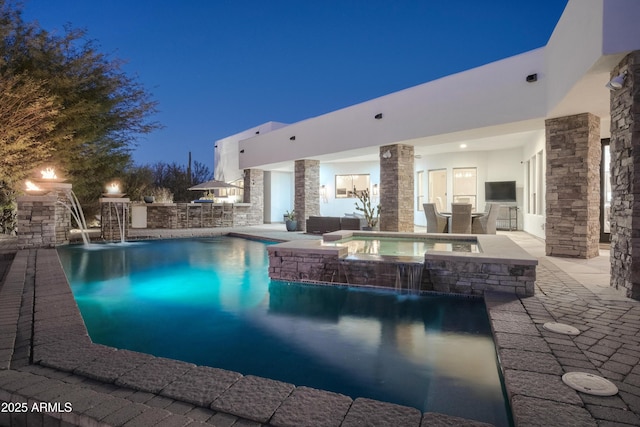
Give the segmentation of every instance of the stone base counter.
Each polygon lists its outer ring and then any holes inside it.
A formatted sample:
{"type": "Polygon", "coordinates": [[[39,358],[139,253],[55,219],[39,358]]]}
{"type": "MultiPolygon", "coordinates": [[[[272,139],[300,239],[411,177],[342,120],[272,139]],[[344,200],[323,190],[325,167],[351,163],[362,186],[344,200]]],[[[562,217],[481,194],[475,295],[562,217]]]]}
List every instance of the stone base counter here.
{"type": "Polygon", "coordinates": [[[473,295],[483,295],[485,291],[505,292],[521,296],[534,296],[537,261],[506,236],[496,235],[417,234],[409,233],[349,231],[343,230],[324,235],[324,241],[334,241],[356,236],[370,236],[420,239],[463,240],[475,239],[481,251],[477,253],[428,250],[424,255],[422,276],[416,278],[411,272],[420,261],[413,257],[365,256],[349,256],[347,246],[325,246],[319,241],[292,241],[269,246],[269,276],[275,280],[361,285],[405,289],[397,280],[406,281],[410,276],[415,283],[411,286],[411,290],[431,291],[473,295]]]}
{"type": "Polygon", "coordinates": [[[133,222],[146,224],[146,228],[155,229],[178,229],[224,227],[235,227],[251,225],[252,218],[250,214],[252,205],[248,203],[237,203],[225,205],[221,203],[152,203],[148,204],[138,204],[132,205],[136,216],[142,215],[146,217],[146,221],[135,217],[133,222]]]}

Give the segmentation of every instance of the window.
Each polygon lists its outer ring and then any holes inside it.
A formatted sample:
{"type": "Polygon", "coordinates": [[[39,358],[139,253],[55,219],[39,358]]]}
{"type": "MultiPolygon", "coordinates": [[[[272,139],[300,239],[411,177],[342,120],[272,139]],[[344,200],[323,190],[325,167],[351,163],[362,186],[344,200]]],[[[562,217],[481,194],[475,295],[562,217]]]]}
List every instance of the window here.
{"type": "Polygon", "coordinates": [[[368,191],[370,184],[370,178],[369,174],[355,174],[351,175],[335,175],[336,186],[335,184],[336,191],[335,196],[337,198],[355,198],[357,192],[358,194],[367,189],[368,191]]]}
{"type": "Polygon", "coordinates": [[[472,209],[476,210],[477,186],[477,168],[453,168],[453,203],[468,203],[472,204],[472,209]]]}
{"type": "Polygon", "coordinates": [[[416,202],[416,210],[422,210],[424,201],[424,187],[423,183],[424,179],[424,171],[418,171],[416,174],[416,191],[417,195],[416,202]]]}

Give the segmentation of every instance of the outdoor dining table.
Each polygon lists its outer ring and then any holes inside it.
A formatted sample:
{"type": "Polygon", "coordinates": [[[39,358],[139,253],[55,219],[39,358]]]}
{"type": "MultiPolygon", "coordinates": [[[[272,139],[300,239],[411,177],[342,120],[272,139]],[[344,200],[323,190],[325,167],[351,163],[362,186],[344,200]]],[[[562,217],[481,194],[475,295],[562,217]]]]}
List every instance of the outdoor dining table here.
{"type": "MultiPolygon", "coordinates": [[[[447,232],[450,232],[451,228],[451,222],[452,212],[440,212],[438,213],[446,217],[447,217],[447,232]]],[[[473,224],[474,219],[482,216],[486,214],[485,212],[472,212],[471,214],[471,218],[473,224]]]]}

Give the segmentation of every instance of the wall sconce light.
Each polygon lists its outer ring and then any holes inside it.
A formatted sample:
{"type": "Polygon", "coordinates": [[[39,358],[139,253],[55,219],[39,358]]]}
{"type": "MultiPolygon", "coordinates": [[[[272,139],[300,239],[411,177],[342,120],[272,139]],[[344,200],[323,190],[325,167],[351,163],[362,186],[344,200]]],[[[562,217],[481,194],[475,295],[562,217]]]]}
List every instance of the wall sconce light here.
{"type": "Polygon", "coordinates": [[[296,135],[292,136],[288,139],[290,139],[290,141],[295,141],[296,140],[296,136],[294,136],[296,135]]]}
{"type": "Polygon", "coordinates": [[[325,185],[321,185],[320,190],[320,195],[323,202],[326,203],[328,202],[327,191],[326,187],[325,185]]]}
{"type": "Polygon", "coordinates": [[[627,71],[626,71],[611,79],[605,86],[610,90],[616,90],[621,89],[624,83],[625,79],[627,75],[627,71]]]}
{"type": "Polygon", "coordinates": [[[379,188],[378,184],[374,184],[372,188],[372,195],[374,196],[378,196],[379,194],[379,188]]]}
{"type": "Polygon", "coordinates": [[[388,159],[392,157],[390,150],[386,150],[382,155],[382,156],[384,159],[388,159]]]}
{"type": "Polygon", "coordinates": [[[382,113],[379,113],[375,115],[374,118],[378,120],[382,119],[383,115],[382,113]]]}

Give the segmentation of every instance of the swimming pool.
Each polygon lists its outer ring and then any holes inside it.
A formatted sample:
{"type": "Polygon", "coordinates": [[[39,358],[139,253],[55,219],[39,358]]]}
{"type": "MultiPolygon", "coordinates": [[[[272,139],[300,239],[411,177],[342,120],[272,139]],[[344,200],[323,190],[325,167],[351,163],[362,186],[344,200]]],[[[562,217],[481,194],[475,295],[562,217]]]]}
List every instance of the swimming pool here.
{"type": "Polygon", "coordinates": [[[483,303],[478,299],[438,296],[401,296],[389,291],[269,281],[267,270],[268,261],[265,243],[230,237],[143,242],[128,244],[59,247],[58,252],[92,340],[98,343],[279,380],[345,394],[355,398],[361,396],[488,422],[501,426],[510,423],[489,325],[483,303]]]}

